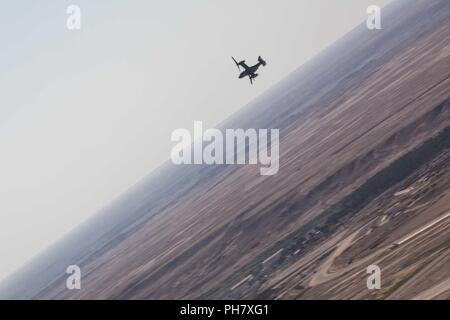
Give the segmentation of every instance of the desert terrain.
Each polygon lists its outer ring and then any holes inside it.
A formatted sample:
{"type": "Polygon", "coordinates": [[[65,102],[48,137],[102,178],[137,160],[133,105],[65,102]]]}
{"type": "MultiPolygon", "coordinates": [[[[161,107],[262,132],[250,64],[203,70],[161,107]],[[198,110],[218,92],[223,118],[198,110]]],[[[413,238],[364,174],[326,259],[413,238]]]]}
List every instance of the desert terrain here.
{"type": "Polygon", "coordinates": [[[280,170],[275,176],[260,176],[258,166],[174,166],[168,163],[148,176],[64,239],[54,245],[0,285],[0,298],[48,299],[450,299],[450,0],[397,0],[383,10],[383,30],[370,30],[361,25],[219,126],[223,128],[280,128],[280,170]],[[82,290],[67,291],[65,269],[72,263],[82,268],[82,290]],[[366,267],[374,264],[381,268],[381,290],[368,290],[366,267]]]}

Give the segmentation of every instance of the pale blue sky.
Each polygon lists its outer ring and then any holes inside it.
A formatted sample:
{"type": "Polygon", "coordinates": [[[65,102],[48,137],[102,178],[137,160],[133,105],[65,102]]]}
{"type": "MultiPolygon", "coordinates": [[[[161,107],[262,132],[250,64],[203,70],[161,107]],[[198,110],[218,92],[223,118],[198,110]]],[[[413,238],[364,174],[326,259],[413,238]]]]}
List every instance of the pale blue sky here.
{"type": "Polygon", "coordinates": [[[172,145],[169,134],[180,126],[191,129],[194,120],[202,120],[206,126],[214,126],[291,72],[366,18],[367,5],[388,2],[380,0],[266,0],[183,0],[159,1],[137,0],[19,0],[2,2],[0,13],[0,129],[0,280],[95,212],[168,158],[172,145]],[[268,66],[262,70],[254,86],[250,87],[247,80],[237,80],[237,70],[230,59],[231,54],[252,64],[260,54],[267,60],[268,66]],[[69,32],[66,27],[66,8],[70,3],[81,6],[82,30],[69,32]]]}

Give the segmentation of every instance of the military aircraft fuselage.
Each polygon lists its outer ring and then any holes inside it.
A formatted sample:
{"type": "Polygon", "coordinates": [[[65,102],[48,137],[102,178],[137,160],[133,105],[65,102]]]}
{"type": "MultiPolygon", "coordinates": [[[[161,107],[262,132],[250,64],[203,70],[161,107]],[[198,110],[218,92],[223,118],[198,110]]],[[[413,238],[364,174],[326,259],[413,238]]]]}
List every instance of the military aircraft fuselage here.
{"type": "Polygon", "coordinates": [[[250,67],[242,72],[239,76],[239,78],[243,78],[247,76],[249,76],[255,73],[262,64],[263,63],[259,62],[257,64],[251,67],[250,67]]]}

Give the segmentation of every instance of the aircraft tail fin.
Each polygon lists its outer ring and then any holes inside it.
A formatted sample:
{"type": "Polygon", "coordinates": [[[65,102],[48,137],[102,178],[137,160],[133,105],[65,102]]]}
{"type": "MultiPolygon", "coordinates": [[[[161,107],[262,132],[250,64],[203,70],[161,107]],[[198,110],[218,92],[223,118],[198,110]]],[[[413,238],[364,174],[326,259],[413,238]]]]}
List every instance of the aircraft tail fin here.
{"type": "Polygon", "coordinates": [[[265,60],[264,61],[260,55],[258,58],[258,60],[263,66],[267,66],[265,65],[267,64],[265,60]]]}

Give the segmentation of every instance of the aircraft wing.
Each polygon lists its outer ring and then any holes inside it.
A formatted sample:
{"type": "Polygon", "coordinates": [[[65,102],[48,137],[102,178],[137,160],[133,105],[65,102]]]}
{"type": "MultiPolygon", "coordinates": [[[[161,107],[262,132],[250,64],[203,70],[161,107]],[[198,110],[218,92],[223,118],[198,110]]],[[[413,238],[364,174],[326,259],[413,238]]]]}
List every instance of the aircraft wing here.
{"type": "Polygon", "coordinates": [[[238,64],[246,70],[250,69],[249,68],[244,61],[243,61],[238,64]]]}
{"type": "Polygon", "coordinates": [[[234,58],[233,56],[232,58],[233,60],[238,67],[239,69],[239,67],[243,67],[245,69],[243,70],[247,70],[250,68],[246,65],[245,61],[237,62],[234,58]]]}

